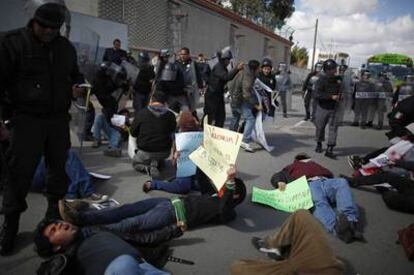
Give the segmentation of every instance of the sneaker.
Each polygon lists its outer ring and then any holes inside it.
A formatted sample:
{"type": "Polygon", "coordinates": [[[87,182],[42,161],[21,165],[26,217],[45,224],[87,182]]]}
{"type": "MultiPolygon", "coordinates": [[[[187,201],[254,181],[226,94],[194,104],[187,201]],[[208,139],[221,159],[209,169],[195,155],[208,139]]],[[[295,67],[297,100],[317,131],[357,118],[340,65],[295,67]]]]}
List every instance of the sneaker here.
{"type": "Polygon", "coordinates": [[[253,153],[254,151],[254,150],[249,143],[241,142],[241,147],[247,152],[253,153]]]}
{"type": "Polygon", "coordinates": [[[261,249],[266,248],[268,248],[268,246],[266,245],[264,240],[258,237],[252,237],[251,240],[253,246],[258,250],[262,252],[261,249]]]}
{"type": "Polygon", "coordinates": [[[118,148],[109,148],[105,150],[104,150],[103,154],[106,156],[113,157],[121,157],[122,155],[122,150],[118,148]]]}
{"type": "Polygon", "coordinates": [[[368,128],[372,128],[373,127],[373,123],[374,122],[370,121],[366,123],[366,125],[368,128]]]}
{"type": "Polygon", "coordinates": [[[284,113],[283,116],[285,118],[287,118],[288,117],[286,113],[284,113]]]}
{"type": "Polygon", "coordinates": [[[350,223],[347,219],[345,215],[343,213],[339,213],[336,217],[336,223],[334,228],[337,236],[338,238],[346,243],[350,243],[354,240],[354,236],[350,223]]]}
{"type": "Polygon", "coordinates": [[[366,240],[360,227],[360,224],[357,222],[349,222],[350,224],[351,229],[353,233],[353,239],[356,241],[362,242],[366,243],[366,240]]]}
{"type": "Polygon", "coordinates": [[[356,170],[360,169],[362,165],[361,158],[359,156],[355,155],[351,155],[347,157],[348,164],[355,170],[356,170]]]}
{"type": "Polygon", "coordinates": [[[67,202],[64,200],[60,200],[59,203],[59,213],[63,220],[69,222],[73,224],[78,224],[79,218],[78,219],[79,213],[79,212],[84,206],[85,208],[84,204],[86,204],[88,208],[89,207],[88,203],[77,200],[73,202],[67,202]]]}
{"type": "Polygon", "coordinates": [[[92,193],[92,194],[87,197],[86,197],[82,199],[81,200],[88,203],[96,203],[98,204],[106,201],[110,198],[108,197],[110,196],[97,193],[92,193]]]}
{"type": "Polygon", "coordinates": [[[359,125],[359,122],[353,122],[351,125],[351,126],[356,127],[360,126],[359,125]]]}
{"type": "Polygon", "coordinates": [[[159,179],[161,175],[159,169],[157,167],[153,166],[152,165],[149,169],[149,171],[151,178],[159,179]]]}
{"type": "Polygon", "coordinates": [[[367,128],[367,124],[363,122],[360,124],[360,128],[362,129],[366,129],[367,128]]]}
{"type": "Polygon", "coordinates": [[[95,141],[95,139],[92,134],[89,135],[88,133],[86,136],[85,134],[84,141],[95,141]]]}
{"type": "Polygon", "coordinates": [[[336,156],[333,152],[333,148],[332,146],[328,146],[328,147],[325,153],[325,156],[332,159],[336,159],[336,156]]]}
{"type": "Polygon", "coordinates": [[[102,144],[100,140],[98,140],[94,139],[92,144],[92,148],[99,148],[102,144]]]}

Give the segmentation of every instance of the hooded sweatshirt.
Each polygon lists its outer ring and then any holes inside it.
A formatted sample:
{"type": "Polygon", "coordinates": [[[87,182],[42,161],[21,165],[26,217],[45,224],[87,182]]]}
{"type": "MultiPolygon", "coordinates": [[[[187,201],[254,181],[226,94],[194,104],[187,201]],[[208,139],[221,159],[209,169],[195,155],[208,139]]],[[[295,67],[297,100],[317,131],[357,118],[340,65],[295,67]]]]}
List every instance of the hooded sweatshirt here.
{"type": "Polygon", "coordinates": [[[164,106],[148,106],[137,113],[131,127],[131,135],[137,138],[137,147],[141,150],[148,152],[163,152],[171,150],[173,135],[176,129],[176,120],[174,115],[164,106]]]}

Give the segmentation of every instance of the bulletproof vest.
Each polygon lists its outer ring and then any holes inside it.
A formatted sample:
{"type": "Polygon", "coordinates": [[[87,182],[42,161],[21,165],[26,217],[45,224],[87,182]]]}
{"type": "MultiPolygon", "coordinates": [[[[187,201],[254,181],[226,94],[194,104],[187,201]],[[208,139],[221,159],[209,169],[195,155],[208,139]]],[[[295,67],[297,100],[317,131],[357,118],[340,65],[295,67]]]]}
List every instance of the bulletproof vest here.
{"type": "Polygon", "coordinates": [[[176,64],[168,63],[167,63],[162,70],[160,78],[161,81],[175,81],[177,77],[177,70],[178,68],[174,65],[176,64]]]}
{"type": "Polygon", "coordinates": [[[399,92],[398,101],[401,101],[413,95],[414,95],[414,84],[410,83],[405,83],[400,87],[399,92]]]}
{"type": "Polygon", "coordinates": [[[101,64],[100,69],[100,70],[104,71],[106,76],[107,76],[112,80],[116,87],[121,87],[124,82],[125,84],[125,81],[127,77],[125,69],[123,67],[112,62],[105,62],[101,64]]]}

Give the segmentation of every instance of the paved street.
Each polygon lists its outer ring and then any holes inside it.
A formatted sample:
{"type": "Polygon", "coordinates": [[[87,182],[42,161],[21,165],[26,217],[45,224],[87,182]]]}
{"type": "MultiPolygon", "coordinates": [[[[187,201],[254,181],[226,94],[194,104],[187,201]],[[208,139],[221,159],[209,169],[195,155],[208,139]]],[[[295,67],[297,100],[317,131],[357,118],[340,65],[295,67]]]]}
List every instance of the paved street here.
{"type": "MultiPolygon", "coordinates": [[[[309,122],[299,123],[303,117],[302,99],[298,96],[293,96],[293,110],[285,120],[279,113],[275,122],[265,121],[265,128],[269,144],[275,146],[274,152],[269,153],[263,150],[251,154],[241,150],[238,159],[238,174],[245,182],[249,191],[247,199],[237,208],[238,218],[228,225],[206,227],[187,232],[181,238],[171,242],[175,256],[195,261],[195,265],[191,266],[174,263],[168,263],[165,268],[174,274],[228,274],[230,265],[235,259],[246,258],[267,258],[264,254],[257,252],[250,243],[251,236],[264,236],[276,231],[288,215],[270,208],[250,203],[251,188],[255,186],[271,189],[269,180],[273,173],[279,170],[292,161],[294,155],[300,152],[306,152],[337,175],[341,173],[350,175],[351,171],[345,157],[350,154],[363,154],[388,144],[383,131],[367,130],[345,126],[340,128],[336,151],[339,155],[338,160],[330,160],[319,154],[314,153],[314,128],[309,122]]],[[[384,274],[405,275],[414,274],[414,265],[408,261],[402,248],[396,244],[397,230],[413,222],[412,216],[387,209],[380,196],[376,193],[357,190],[353,190],[355,199],[360,207],[365,223],[365,236],[368,243],[359,243],[345,244],[338,240],[330,237],[330,241],[337,255],[348,264],[348,274],[384,274]]],[[[91,171],[113,175],[112,180],[96,182],[98,192],[111,195],[120,202],[131,202],[151,196],[166,195],[160,192],[151,192],[148,196],[142,192],[142,183],[149,178],[133,170],[125,150],[121,160],[102,156],[102,149],[91,149],[90,143],[86,143],[82,157],[87,168],[91,171]]],[[[33,274],[41,261],[34,253],[32,241],[34,228],[43,215],[46,208],[46,201],[42,195],[30,193],[28,197],[29,209],[23,214],[16,252],[12,257],[0,258],[0,274],[17,275],[33,274]]]]}

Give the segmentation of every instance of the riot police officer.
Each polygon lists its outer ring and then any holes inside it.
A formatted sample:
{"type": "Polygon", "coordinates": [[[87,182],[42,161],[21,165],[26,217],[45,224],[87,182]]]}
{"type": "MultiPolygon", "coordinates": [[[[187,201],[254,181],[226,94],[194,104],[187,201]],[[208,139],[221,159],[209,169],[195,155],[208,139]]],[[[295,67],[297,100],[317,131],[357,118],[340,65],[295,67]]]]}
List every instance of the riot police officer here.
{"type": "Polygon", "coordinates": [[[212,70],[209,78],[207,91],[205,95],[205,104],[204,111],[205,115],[208,115],[208,122],[211,126],[213,124],[218,127],[223,127],[225,120],[225,104],[224,97],[225,87],[226,83],[234,78],[239,71],[243,70],[243,63],[239,63],[235,68],[230,71],[227,70],[227,66],[229,65],[231,60],[233,56],[230,48],[226,47],[221,51],[217,53],[218,63],[214,66],[212,70]]]}
{"type": "Polygon", "coordinates": [[[67,158],[67,152],[70,146],[69,123],[70,118],[68,111],[73,96],[80,96],[85,92],[76,85],[84,82],[83,76],[79,73],[76,51],[73,45],[58,33],[64,21],[66,11],[63,6],[55,3],[48,3],[39,7],[26,27],[6,33],[0,44],[0,98],[8,100],[1,102],[7,111],[2,118],[10,121],[11,129],[11,141],[7,157],[9,174],[4,189],[2,210],[5,216],[0,236],[1,254],[5,255],[12,251],[18,230],[20,215],[27,207],[26,199],[36,167],[42,155],[45,156],[48,174],[46,195],[48,200],[48,206],[45,217],[50,218],[59,218],[58,201],[63,198],[67,191],[68,185],[68,179],[65,170],[65,165],[67,158]],[[8,102],[5,107],[4,102],[8,102]]]}
{"type": "Polygon", "coordinates": [[[316,93],[315,98],[317,101],[317,107],[315,115],[316,137],[317,146],[315,150],[318,154],[322,152],[322,143],[325,139],[325,129],[327,124],[329,124],[327,149],[325,155],[330,158],[335,158],[333,151],[333,149],[336,145],[338,127],[337,114],[338,104],[341,98],[341,87],[342,85],[340,77],[336,75],[337,64],[333,59],[328,59],[323,64],[323,70],[324,72],[315,83],[315,91],[316,93]]]}
{"type": "Polygon", "coordinates": [[[287,64],[282,62],[279,65],[278,70],[276,74],[277,88],[281,100],[283,115],[283,117],[287,118],[287,99],[288,93],[291,87],[291,85],[290,72],[288,71],[287,64]]]}
{"type": "Polygon", "coordinates": [[[167,98],[167,102],[171,109],[177,112],[182,111],[189,111],[189,104],[184,88],[184,79],[182,71],[178,67],[176,63],[169,60],[172,54],[169,49],[162,49],[159,54],[159,58],[158,62],[156,66],[155,85],[155,89],[165,94],[167,98]]]}
{"type": "Polygon", "coordinates": [[[363,70],[361,73],[361,79],[355,83],[354,92],[354,120],[351,126],[359,126],[363,129],[366,129],[368,120],[368,114],[369,110],[375,103],[376,98],[375,87],[374,83],[370,81],[371,73],[367,70],[363,70]]]}
{"type": "Polygon", "coordinates": [[[387,110],[387,105],[386,107],[387,98],[393,97],[393,90],[392,86],[385,73],[381,72],[378,74],[378,78],[375,82],[375,85],[377,97],[375,104],[369,114],[368,122],[373,122],[374,118],[376,113],[378,117],[377,129],[380,130],[383,128],[384,114],[387,110]]]}
{"type": "Polygon", "coordinates": [[[149,102],[150,93],[151,93],[152,82],[155,77],[154,68],[150,63],[150,55],[145,51],[141,51],[138,56],[138,64],[139,72],[134,85],[133,90],[134,90],[133,95],[133,106],[136,113],[147,106],[149,102]]]}
{"type": "Polygon", "coordinates": [[[322,69],[322,63],[317,62],[315,65],[314,71],[308,74],[303,85],[302,91],[303,91],[304,104],[306,113],[305,117],[305,121],[311,119],[313,122],[315,115],[315,113],[317,105],[317,100],[315,100],[314,95],[315,84],[316,82],[319,78],[320,73],[322,69]],[[312,108],[312,113],[311,110],[311,106],[312,108]]]}

